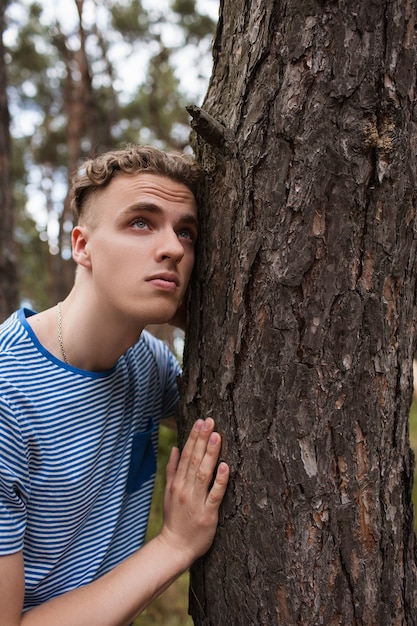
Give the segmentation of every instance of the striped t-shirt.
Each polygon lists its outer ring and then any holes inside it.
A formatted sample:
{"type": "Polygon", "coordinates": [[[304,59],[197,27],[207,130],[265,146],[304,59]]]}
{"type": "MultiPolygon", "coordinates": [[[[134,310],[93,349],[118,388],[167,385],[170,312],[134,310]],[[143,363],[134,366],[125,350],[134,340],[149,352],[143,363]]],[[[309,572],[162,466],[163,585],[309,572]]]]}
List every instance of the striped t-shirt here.
{"type": "Polygon", "coordinates": [[[25,318],[33,312],[21,309],[0,326],[0,556],[23,550],[25,566],[25,610],[72,589],[85,585],[112,568],[142,545],[147,525],[155,475],[158,428],[161,418],[173,415],[178,399],[176,379],[180,372],[178,363],[164,344],[144,331],[138,342],[123,355],[112,369],[97,373],[85,371],[66,365],[44,349],[37,339],[25,318]]]}

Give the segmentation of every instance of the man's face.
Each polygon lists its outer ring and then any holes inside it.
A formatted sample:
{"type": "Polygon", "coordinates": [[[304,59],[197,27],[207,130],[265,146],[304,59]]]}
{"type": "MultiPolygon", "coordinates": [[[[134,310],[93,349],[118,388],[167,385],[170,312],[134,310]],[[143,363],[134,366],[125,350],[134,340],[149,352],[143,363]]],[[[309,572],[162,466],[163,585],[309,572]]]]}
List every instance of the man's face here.
{"type": "Polygon", "coordinates": [[[106,311],[126,315],[143,325],[169,321],[175,313],[185,294],[194,263],[194,252],[197,235],[197,207],[193,193],[184,185],[163,176],[141,172],[137,174],[117,174],[107,187],[95,193],[90,200],[91,204],[86,218],[79,226],[86,238],[84,260],[81,264],[91,272],[92,285],[99,303],[106,311]]]}

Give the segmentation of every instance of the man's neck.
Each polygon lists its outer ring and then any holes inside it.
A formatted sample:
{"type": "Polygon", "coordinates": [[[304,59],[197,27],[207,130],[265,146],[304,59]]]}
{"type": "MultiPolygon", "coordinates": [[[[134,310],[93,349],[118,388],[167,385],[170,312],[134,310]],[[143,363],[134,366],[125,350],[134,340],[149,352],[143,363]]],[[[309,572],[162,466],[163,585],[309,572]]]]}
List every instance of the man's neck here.
{"type": "Polygon", "coordinates": [[[143,328],[133,320],[123,319],[107,307],[102,307],[88,299],[81,299],[75,288],[61,304],[61,319],[59,325],[57,305],[29,318],[28,321],[40,342],[48,351],[61,360],[66,356],[69,365],[88,371],[105,371],[112,368],[126,351],[130,347],[138,340],[143,328]]]}

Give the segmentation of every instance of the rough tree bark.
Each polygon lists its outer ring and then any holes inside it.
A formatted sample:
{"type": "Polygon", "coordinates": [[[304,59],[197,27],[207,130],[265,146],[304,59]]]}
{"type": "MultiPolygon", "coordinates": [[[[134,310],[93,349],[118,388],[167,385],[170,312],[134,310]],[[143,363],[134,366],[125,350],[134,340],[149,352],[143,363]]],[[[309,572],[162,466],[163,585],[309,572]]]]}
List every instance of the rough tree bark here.
{"type": "Polygon", "coordinates": [[[412,359],[416,335],[416,37],[416,4],[414,0],[355,1],[351,0],[223,0],[214,48],[214,68],[203,111],[190,107],[197,136],[195,149],[209,176],[202,203],[200,251],[190,307],[191,326],[186,346],[183,409],[187,426],[199,415],[212,415],[224,437],[224,456],[233,469],[214,548],[191,571],[190,605],[195,624],[217,626],[349,624],[373,626],[417,624],[417,561],[411,498],[414,465],[408,435],[412,359]]]}
{"type": "Polygon", "coordinates": [[[3,2],[0,6],[0,220],[1,224],[0,231],[0,323],[17,308],[18,300],[17,260],[14,245],[12,191],[11,168],[11,155],[9,125],[9,115],[7,95],[7,80],[4,47],[3,45],[4,17],[7,3],[3,2]]]}

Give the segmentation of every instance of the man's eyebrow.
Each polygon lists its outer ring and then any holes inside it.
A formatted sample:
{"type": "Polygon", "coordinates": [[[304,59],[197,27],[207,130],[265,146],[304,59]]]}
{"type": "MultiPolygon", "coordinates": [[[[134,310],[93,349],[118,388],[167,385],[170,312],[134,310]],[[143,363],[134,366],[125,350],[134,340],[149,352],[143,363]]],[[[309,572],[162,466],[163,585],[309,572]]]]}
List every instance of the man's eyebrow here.
{"type": "MultiPolygon", "coordinates": [[[[123,212],[127,216],[131,215],[135,215],[139,212],[143,213],[144,212],[150,213],[156,215],[160,215],[164,213],[164,211],[161,207],[156,204],[148,202],[138,202],[128,206],[123,212]]],[[[196,217],[191,213],[183,213],[179,218],[179,222],[195,226],[196,229],[198,229],[198,221],[196,217]]]]}
{"type": "Polygon", "coordinates": [[[152,203],[144,202],[138,202],[127,206],[123,212],[125,215],[135,214],[140,211],[143,211],[155,214],[160,214],[164,211],[157,205],[152,203]]]}
{"type": "Polygon", "coordinates": [[[179,221],[182,223],[191,225],[195,226],[196,229],[198,229],[198,221],[196,217],[195,216],[188,213],[186,213],[181,216],[179,221]]]}

